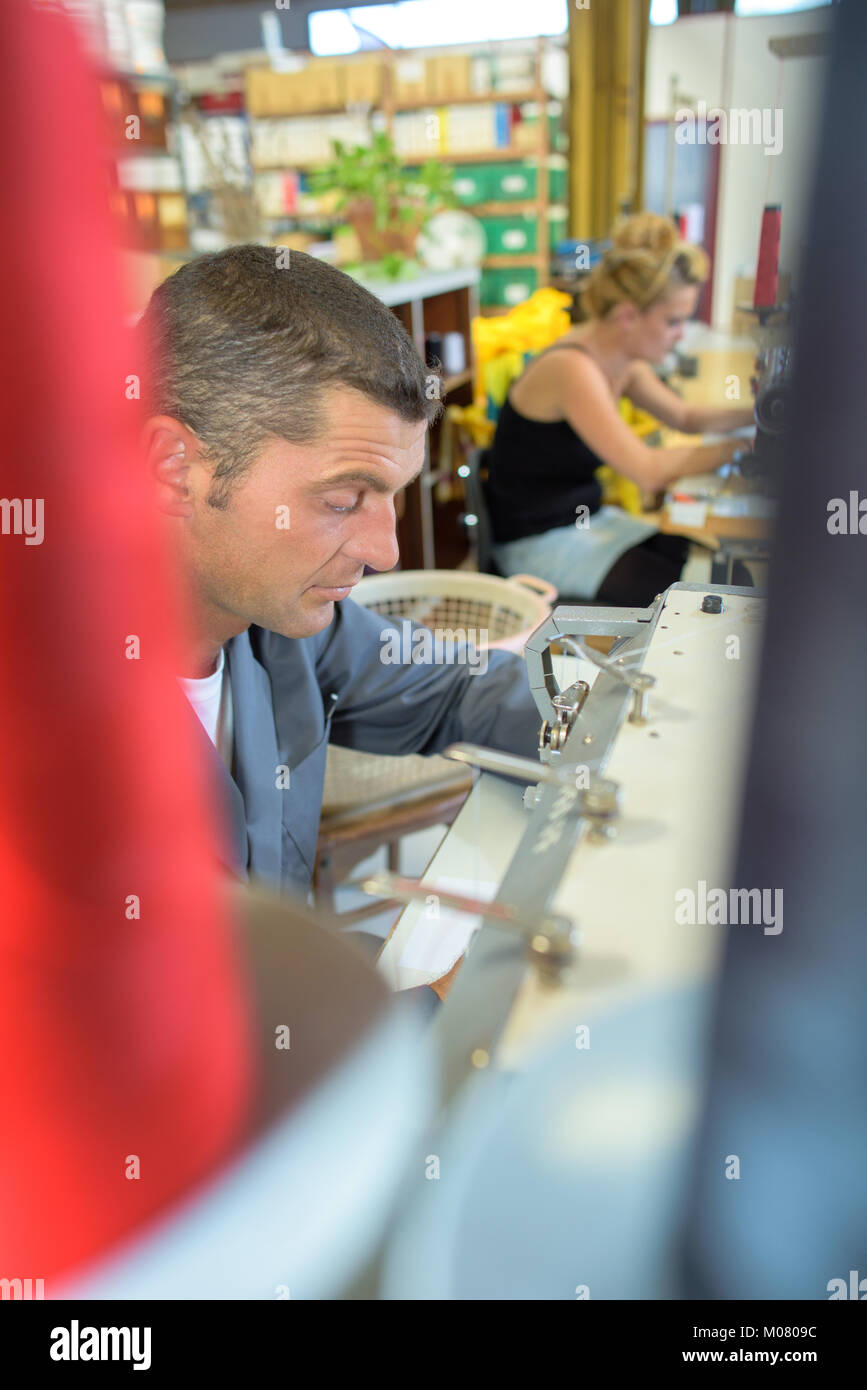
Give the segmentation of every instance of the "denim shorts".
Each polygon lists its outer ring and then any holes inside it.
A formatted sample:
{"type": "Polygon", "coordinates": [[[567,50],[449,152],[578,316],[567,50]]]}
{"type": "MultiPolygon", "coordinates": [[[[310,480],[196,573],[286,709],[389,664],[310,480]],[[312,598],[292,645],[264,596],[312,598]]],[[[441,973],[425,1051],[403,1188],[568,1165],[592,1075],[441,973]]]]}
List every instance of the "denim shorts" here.
{"type": "Polygon", "coordinates": [[[573,524],[493,546],[494,559],[500,572],[506,576],[522,573],[531,574],[554,585],[562,595],[592,600],[606,575],[621,556],[656,532],[657,527],[617,507],[603,506],[582,524],[573,524]]]}

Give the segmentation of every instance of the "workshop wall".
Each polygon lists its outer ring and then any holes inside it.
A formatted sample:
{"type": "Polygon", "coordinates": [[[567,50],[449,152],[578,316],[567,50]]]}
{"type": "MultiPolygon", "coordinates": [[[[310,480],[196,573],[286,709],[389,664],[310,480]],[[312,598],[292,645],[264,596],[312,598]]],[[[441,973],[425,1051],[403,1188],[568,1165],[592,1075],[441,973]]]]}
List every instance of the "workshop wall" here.
{"type": "Polygon", "coordinates": [[[647,63],[645,121],[671,117],[671,78],[688,106],[699,100],[724,109],[783,107],[783,142],[780,154],[766,156],[761,145],[721,145],[712,310],[713,326],[722,330],[731,327],[736,277],[755,274],[762,206],[767,202],[780,202],[783,207],[780,272],[796,273],[805,231],[805,199],[811,180],[826,58],[820,57],[777,58],[768,48],[768,39],[825,31],[829,23],[829,10],[821,9],[766,18],[741,19],[730,15],[692,16],[668,26],[650,28],[647,63]]]}

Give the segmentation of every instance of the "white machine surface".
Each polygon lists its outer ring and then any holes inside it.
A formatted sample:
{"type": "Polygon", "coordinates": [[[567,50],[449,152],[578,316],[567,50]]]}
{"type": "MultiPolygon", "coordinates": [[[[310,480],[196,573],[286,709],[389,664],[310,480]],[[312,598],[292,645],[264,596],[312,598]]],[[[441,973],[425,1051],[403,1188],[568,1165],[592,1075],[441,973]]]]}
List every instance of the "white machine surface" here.
{"type": "MultiPolygon", "coordinates": [[[[549,907],[574,922],[578,930],[577,970],[554,989],[527,966],[501,1039],[502,1060],[577,1011],[610,1006],[642,993],[706,979],[714,964],[723,929],[718,925],[677,923],[675,894],[684,889],[727,887],[752,707],[764,604],[754,590],[723,590],[675,585],[666,593],[640,668],[657,679],[647,696],[647,723],[630,723],[625,709],[605,764],[605,776],[620,784],[622,808],[613,838],[600,840],[583,827],[549,907]],[[720,614],[700,611],[705,593],[722,593],[725,599],[720,614]]],[[[522,804],[523,785],[483,773],[421,881],[430,890],[426,901],[409,904],[382,952],[379,965],[394,988],[403,989],[438,979],[461,954],[481,919],[448,909],[437,901],[437,888],[484,899],[493,898],[515,857],[534,812],[522,804]]],[[[598,673],[591,663],[561,656],[554,664],[560,683],[580,677],[593,684],[598,673]]],[[[595,685],[581,713],[592,720],[595,685]]]]}
{"type": "MultiPolygon", "coordinates": [[[[631,1299],[680,1297],[679,1226],[695,1128],[702,1102],[713,984],[725,929],[702,907],[713,887],[728,893],[750,729],[764,604],[754,589],[715,589],[682,583],[669,589],[652,610],[602,611],[600,631],[625,630],[608,657],[577,666],[591,690],[574,685],[576,666],[560,659],[539,685],[539,655],[553,628],[586,634],[601,610],[560,608],[527,645],[528,670],[538,705],[567,720],[542,726],[541,782],[522,800],[523,785],[483,773],[422,881],[422,897],[407,907],[381,956],[381,966],[394,987],[403,988],[435,979],[473,939],[437,1022],[445,1102],[440,1123],[428,1137],[384,1255],[381,1295],[388,1299],[631,1299]],[[447,911],[437,892],[494,900],[480,918],[447,911]],[[702,611],[706,594],[721,602],[721,612],[702,611]],[[598,799],[587,797],[584,766],[598,799]],[[683,920],[692,893],[694,921],[683,920]],[[568,923],[576,940],[570,961],[568,923]]],[[[729,928],[762,933],[761,921],[729,928]]]]}

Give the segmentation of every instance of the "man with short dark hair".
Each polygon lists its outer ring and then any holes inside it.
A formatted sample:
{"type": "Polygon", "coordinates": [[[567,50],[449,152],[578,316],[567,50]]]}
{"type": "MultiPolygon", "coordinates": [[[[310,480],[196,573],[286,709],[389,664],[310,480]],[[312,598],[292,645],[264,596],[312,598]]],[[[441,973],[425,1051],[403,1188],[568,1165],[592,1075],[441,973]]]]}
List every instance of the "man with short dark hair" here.
{"type": "Polygon", "coordinates": [[[491,652],[484,675],[461,664],[387,664],[382,660],[384,618],[353,603],[348,595],[367,567],[389,571],[397,562],[394,498],[422,469],[426,428],[441,408],[413,343],[391,310],[341,271],[301,253],[249,244],[200,258],[184,266],[155,291],[141,325],[153,358],[145,383],[145,446],[171,541],[191,588],[195,629],[181,683],[222,761],[213,758],[232,816],[234,835],[226,860],[236,870],[306,894],[313,871],[328,741],[381,754],[435,753],[458,739],[532,755],[539,721],[520,657],[491,652]]]}

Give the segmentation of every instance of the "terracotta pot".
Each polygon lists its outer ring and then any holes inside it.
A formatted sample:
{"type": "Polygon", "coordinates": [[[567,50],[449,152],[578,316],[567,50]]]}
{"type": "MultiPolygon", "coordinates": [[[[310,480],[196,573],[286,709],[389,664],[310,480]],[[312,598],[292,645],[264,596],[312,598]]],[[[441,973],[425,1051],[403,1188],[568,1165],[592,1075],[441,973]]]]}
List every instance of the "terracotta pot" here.
{"type": "Polygon", "coordinates": [[[398,220],[395,208],[390,215],[387,225],[381,229],[377,227],[373,200],[369,198],[355,198],[346,206],[346,217],[358,237],[364,259],[372,261],[380,260],[388,253],[398,253],[410,258],[413,254],[417,237],[427,217],[427,210],[420,204],[416,205],[413,218],[403,222],[398,220]]]}

